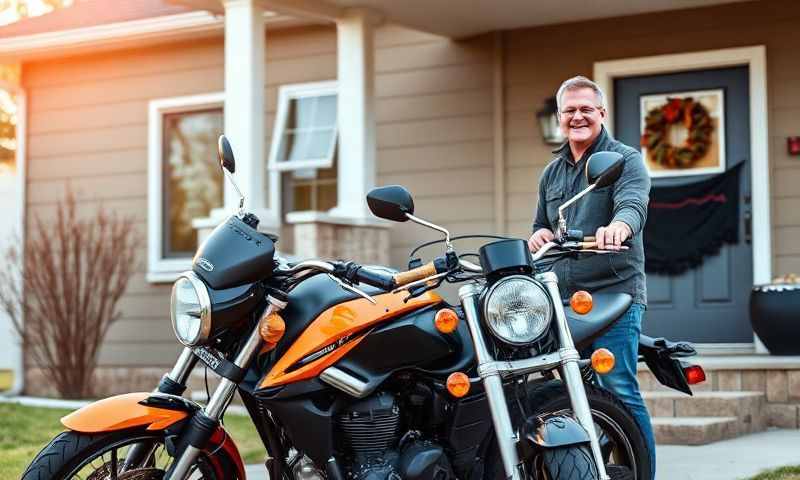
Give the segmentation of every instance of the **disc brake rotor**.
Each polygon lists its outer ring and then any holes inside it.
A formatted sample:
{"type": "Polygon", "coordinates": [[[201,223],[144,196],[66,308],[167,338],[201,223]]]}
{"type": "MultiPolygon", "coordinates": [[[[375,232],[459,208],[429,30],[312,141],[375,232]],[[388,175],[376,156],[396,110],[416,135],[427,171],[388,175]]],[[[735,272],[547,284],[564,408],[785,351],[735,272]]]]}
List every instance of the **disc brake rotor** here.
{"type": "MultiPolygon", "coordinates": [[[[149,467],[139,468],[120,473],[116,476],[117,480],[162,480],[165,472],[160,469],[149,467]]],[[[86,480],[109,480],[112,478],[110,464],[106,463],[89,475],[86,480]]]]}

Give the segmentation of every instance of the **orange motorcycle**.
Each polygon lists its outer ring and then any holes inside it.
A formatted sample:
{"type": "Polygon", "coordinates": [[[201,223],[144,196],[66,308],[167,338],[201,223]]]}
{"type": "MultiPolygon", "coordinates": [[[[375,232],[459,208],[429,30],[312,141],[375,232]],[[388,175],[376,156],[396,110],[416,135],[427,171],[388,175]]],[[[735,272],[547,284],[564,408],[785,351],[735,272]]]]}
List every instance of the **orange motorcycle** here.
{"type": "MultiPolygon", "coordinates": [[[[61,419],[66,429],[38,454],[23,475],[23,480],[86,479],[134,480],[245,479],[245,468],[233,439],[220,422],[237,389],[267,451],[266,467],[272,480],[330,479],[335,480],[529,478],[560,480],[649,477],[648,455],[637,424],[621,403],[585,379],[613,368],[614,357],[602,350],[583,360],[577,352],[606,329],[632,302],[627,295],[580,295],[567,305],[562,304],[555,275],[536,268],[542,257],[578,252],[603,254],[587,242],[552,243],[532,257],[522,239],[495,239],[480,248],[478,264],[457,253],[447,230],[414,216],[414,202],[406,189],[392,185],[372,190],[366,200],[375,216],[394,221],[413,221],[444,233],[445,254],[405,272],[342,261],[305,260],[293,264],[275,254],[276,237],[258,232],[258,218],[241,210],[216,228],[195,254],[192,270],[181,275],[172,288],[171,319],[176,338],[186,347],[153,393],[132,393],[100,400],[61,419]],[[190,374],[199,362],[222,378],[204,406],[182,397],[190,374]],[[433,290],[443,282],[460,282],[460,305],[450,306],[433,290]],[[558,410],[542,410],[536,391],[564,394],[558,410]]],[[[597,187],[615,182],[622,168],[619,155],[603,152],[589,158],[588,181],[597,187]]],[[[223,135],[219,141],[220,161],[227,177],[236,170],[232,149],[223,135]]]]}

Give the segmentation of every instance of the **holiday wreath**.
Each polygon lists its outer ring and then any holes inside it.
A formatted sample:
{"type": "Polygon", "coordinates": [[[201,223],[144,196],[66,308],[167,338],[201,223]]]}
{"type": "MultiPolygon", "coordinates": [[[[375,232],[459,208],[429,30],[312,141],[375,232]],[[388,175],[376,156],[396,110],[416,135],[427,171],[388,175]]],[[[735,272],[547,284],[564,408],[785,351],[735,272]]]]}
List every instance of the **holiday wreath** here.
{"type": "Polygon", "coordinates": [[[649,111],[645,120],[645,128],[641,140],[641,145],[647,148],[649,157],[658,164],[671,168],[686,168],[705,156],[711,144],[711,137],[713,130],[713,124],[708,110],[699,102],[694,101],[690,96],[685,98],[667,98],[667,104],[649,111]],[[669,143],[669,132],[672,125],[683,123],[689,132],[683,144],[679,146],[675,146],[669,143]]]}

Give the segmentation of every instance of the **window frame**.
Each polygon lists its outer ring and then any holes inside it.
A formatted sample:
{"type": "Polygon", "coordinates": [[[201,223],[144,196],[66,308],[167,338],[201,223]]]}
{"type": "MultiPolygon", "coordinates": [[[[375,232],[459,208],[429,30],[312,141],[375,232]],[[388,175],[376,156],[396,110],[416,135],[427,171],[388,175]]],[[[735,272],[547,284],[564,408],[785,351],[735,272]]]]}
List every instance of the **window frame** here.
{"type": "Polygon", "coordinates": [[[183,113],[222,108],[224,113],[225,92],[215,92],[206,94],[156,99],[149,102],[148,115],[148,256],[147,281],[153,283],[172,282],[183,272],[191,268],[192,256],[176,258],[165,257],[163,249],[164,221],[164,207],[165,193],[163,189],[164,169],[163,144],[164,114],[183,113]]]}
{"type": "Polygon", "coordinates": [[[306,169],[330,168],[333,163],[333,158],[338,145],[339,130],[338,126],[338,102],[337,104],[337,120],[334,126],[334,139],[327,155],[322,158],[290,162],[277,160],[282,138],[286,131],[290,101],[301,98],[323,96],[332,94],[336,96],[338,101],[338,84],[336,80],[327,81],[284,85],[280,86],[278,92],[278,102],[275,123],[272,134],[268,164],[268,170],[272,171],[283,172],[306,169]]]}

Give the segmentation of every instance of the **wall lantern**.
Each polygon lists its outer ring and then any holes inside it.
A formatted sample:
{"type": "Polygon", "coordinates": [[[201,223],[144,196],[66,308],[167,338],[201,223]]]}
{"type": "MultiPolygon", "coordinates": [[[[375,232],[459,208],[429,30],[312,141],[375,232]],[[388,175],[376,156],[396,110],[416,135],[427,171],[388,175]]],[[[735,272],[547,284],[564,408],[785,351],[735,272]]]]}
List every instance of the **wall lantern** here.
{"type": "Polygon", "coordinates": [[[545,99],[544,106],[536,115],[543,141],[547,144],[554,145],[560,145],[566,140],[560,131],[558,118],[557,103],[555,97],[545,99]]]}

